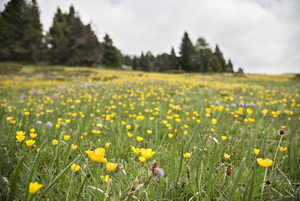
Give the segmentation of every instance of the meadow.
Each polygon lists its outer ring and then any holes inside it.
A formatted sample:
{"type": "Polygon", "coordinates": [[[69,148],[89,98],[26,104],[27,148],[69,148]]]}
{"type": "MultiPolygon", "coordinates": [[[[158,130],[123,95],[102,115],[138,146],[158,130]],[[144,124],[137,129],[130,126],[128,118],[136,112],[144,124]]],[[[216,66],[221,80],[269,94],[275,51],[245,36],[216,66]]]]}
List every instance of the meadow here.
{"type": "Polygon", "coordinates": [[[80,68],[57,68],[46,70],[28,67],[16,76],[4,75],[0,77],[0,135],[1,157],[0,200],[181,200],[300,200],[300,134],[300,83],[290,75],[273,76],[259,75],[234,76],[229,74],[204,75],[200,74],[165,74],[80,68]]]}

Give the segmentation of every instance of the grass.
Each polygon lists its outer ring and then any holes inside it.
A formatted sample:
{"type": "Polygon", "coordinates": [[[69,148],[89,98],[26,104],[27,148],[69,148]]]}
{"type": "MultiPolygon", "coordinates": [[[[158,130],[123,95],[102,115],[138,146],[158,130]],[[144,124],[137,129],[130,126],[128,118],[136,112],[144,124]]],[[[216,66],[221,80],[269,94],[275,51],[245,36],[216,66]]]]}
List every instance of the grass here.
{"type": "Polygon", "coordinates": [[[300,118],[299,83],[291,79],[291,75],[272,76],[250,75],[243,77],[235,77],[229,74],[204,75],[200,74],[166,74],[90,69],[86,68],[74,69],[62,67],[36,70],[32,67],[23,67],[19,76],[2,76],[0,80],[0,124],[1,166],[0,199],[41,200],[173,200],[284,200],[299,199],[299,188],[300,174],[299,161],[300,155],[299,146],[300,118]],[[98,162],[93,161],[87,152],[100,148],[105,148],[105,158],[98,162]],[[149,149],[156,152],[151,156],[144,153],[134,154],[131,147],[149,149]],[[37,182],[44,186],[34,194],[29,193],[30,182],[37,182]],[[270,159],[274,163],[268,167],[263,167],[256,162],[257,158],[270,159]],[[118,164],[115,170],[108,171],[105,161],[118,164]],[[24,131],[25,140],[17,140],[17,131],[24,131]],[[81,168],[75,172],[70,169],[73,162],[81,168]],[[27,146],[26,141],[31,139],[35,141],[32,146],[27,146]],[[255,155],[253,148],[260,149],[259,155],[255,155]],[[231,155],[229,161],[224,158],[224,153],[231,155]],[[141,162],[140,156],[146,157],[145,162],[141,162]],[[144,141],[138,141],[136,137],[143,137],[144,141]],[[158,176],[163,169],[164,177],[158,176]],[[221,136],[226,136],[227,140],[222,140],[221,136]],[[58,141],[57,145],[53,144],[54,139],[58,141]],[[188,152],[190,157],[183,157],[188,152]]]}

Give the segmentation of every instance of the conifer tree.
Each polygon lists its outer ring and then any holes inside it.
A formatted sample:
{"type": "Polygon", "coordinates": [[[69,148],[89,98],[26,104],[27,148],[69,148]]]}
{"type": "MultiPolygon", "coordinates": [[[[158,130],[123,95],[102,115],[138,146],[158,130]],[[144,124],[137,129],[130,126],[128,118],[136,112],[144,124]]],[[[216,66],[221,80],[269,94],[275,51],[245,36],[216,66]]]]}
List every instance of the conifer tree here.
{"type": "Polygon", "coordinates": [[[103,44],[104,48],[104,52],[102,60],[102,64],[107,67],[121,67],[121,56],[119,50],[117,50],[117,48],[113,46],[113,42],[111,38],[106,34],[104,38],[104,42],[103,44]]]}
{"type": "Polygon", "coordinates": [[[179,66],[178,65],[178,60],[175,53],[173,46],[171,52],[171,53],[169,57],[169,62],[168,69],[174,70],[178,70],[179,66]]]}
{"type": "Polygon", "coordinates": [[[140,67],[142,71],[149,71],[148,62],[148,58],[145,56],[144,56],[143,52],[142,52],[139,63],[140,67]]]}
{"type": "Polygon", "coordinates": [[[132,68],[133,70],[137,70],[138,68],[138,62],[136,56],[134,56],[132,63],[132,68]]]}
{"type": "Polygon", "coordinates": [[[23,20],[23,24],[24,28],[23,33],[23,38],[22,45],[25,50],[26,48],[26,52],[23,56],[22,60],[27,62],[28,63],[35,63],[39,61],[45,60],[46,48],[45,44],[43,43],[43,39],[44,37],[42,31],[43,33],[42,25],[39,18],[40,14],[38,6],[36,0],[32,0],[32,4],[27,4],[25,8],[23,20]]]}
{"type": "MultiPolygon", "coordinates": [[[[200,37],[197,41],[195,47],[195,51],[197,56],[196,63],[196,67],[197,71],[202,72],[207,72],[208,70],[208,66],[209,60],[212,55],[212,51],[209,45],[203,37],[200,37]]],[[[213,68],[209,69],[212,70],[212,69],[213,68]]]]}
{"type": "Polygon", "coordinates": [[[0,61],[10,61],[21,62],[24,54],[26,50],[23,46],[22,42],[24,34],[23,33],[24,28],[23,23],[23,19],[24,11],[27,3],[23,0],[11,0],[5,5],[5,9],[2,12],[0,18],[0,61]]]}
{"type": "Polygon", "coordinates": [[[182,42],[180,48],[180,53],[181,57],[180,58],[180,62],[179,62],[182,68],[182,70],[184,70],[188,72],[192,72],[195,70],[194,61],[195,52],[194,47],[186,31],[182,40],[182,42]]]}
{"type": "Polygon", "coordinates": [[[234,72],[233,67],[233,66],[230,59],[229,58],[228,64],[226,66],[226,72],[233,73],[234,72]]]}
{"type": "Polygon", "coordinates": [[[48,39],[50,46],[49,54],[51,62],[56,65],[59,64],[61,65],[66,64],[67,61],[69,56],[69,40],[67,36],[69,35],[69,30],[70,32],[65,16],[61,11],[60,8],[57,8],[57,11],[53,19],[53,22],[52,27],[50,27],[48,35],[48,39]]]}
{"type": "Polygon", "coordinates": [[[215,72],[225,72],[226,70],[226,63],[222,53],[219,49],[218,45],[217,44],[215,50],[214,54],[217,58],[219,61],[218,60],[219,66],[215,66],[215,72]]]}

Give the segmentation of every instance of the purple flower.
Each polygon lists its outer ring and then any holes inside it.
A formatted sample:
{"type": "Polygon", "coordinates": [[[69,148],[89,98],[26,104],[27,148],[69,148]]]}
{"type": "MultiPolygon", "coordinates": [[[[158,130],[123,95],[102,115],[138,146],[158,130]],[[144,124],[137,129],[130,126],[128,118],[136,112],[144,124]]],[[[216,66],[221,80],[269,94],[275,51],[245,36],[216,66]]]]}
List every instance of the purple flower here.
{"type": "Polygon", "coordinates": [[[232,102],[231,107],[235,107],[234,108],[237,106],[235,105],[237,104],[233,103],[232,102]]]}
{"type": "Polygon", "coordinates": [[[246,103],[246,107],[250,107],[252,105],[250,103],[246,103]]]}
{"type": "Polygon", "coordinates": [[[36,123],[37,125],[41,125],[43,123],[41,121],[37,121],[36,123]]]}
{"type": "Polygon", "coordinates": [[[155,175],[160,175],[161,179],[162,178],[164,177],[164,173],[163,169],[157,167],[156,169],[155,167],[155,173],[154,171],[155,175]]]}
{"type": "Polygon", "coordinates": [[[66,126],[67,124],[64,122],[61,123],[62,126],[66,126]]]}
{"type": "Polygon", "coordinates": [[[243,101],[242,103],[241,101],[239,104],[239,107],[243,107],[244,105],[243,101]]]}
{"type": "Polygon", "coordinates": [[[251,103],[250,105],[254,107],[255,105],[255,103],[251,103]]]}
{"type": "Polygon", "coordinates": [[[220,104],[217,100],[215,103],[216,106],[219,106],[220,104]]]}
{"type": "Polygon", "coordinates": [[[47,122],[46,125],[48,128],[52,127],[52,123],[51,122],[47,122]]]}

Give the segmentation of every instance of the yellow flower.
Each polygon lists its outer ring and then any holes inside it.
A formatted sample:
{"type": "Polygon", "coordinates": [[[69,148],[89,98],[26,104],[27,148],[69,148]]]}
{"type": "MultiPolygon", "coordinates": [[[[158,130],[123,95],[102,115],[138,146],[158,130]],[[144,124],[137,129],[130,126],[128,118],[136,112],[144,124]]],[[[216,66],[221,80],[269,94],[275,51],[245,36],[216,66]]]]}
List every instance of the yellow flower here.
{"type": "Polygon", "coordinates": [[[72,143],[71,148],[74,152],[76,150],[78,146],[73,144],[72,143]]]}
{"type": "Polygon", "coordinates": [[[106,169],[109,171],[114,171],[118,165],[117,163],[113,163],[107,162],[106,165],[106,169]]]}
{"type": "Polygon", "coordinates": [[[53,140],[52,143],[53,145],[57,145],[58,144],[58,140],[53,140]]]}
{"type": "Polygon", "coordinates": [[[143,141],[145,139],[143,138],[138,136],[137,138],[136,136],[137,141],[143,141]]]}
{"type": "Polygon", "coordinates": [[[126,125],[126,129],[129,130],[131,127],[131,125],[126,125]]]}
{"type": "Polygon", "coordinates": [[[37,152],[39,152],[40,148],[39,149],[38,147],[37,152]]]}
{"type": "Polygon", "coordinates": [[[281,146],[278,148],[282,151],[286,151],[287,149],[287,147],[283,147],[281,146]]]}
{"type": "Polygon", "coordinates": [[[230,155],[229,155],[226,153],[224,153],[224,158],[225,160],[229,160],[230,159],[230,155]]]}
{"type": "Polygon", "coordinates": [[[126,125],[126,122],[122,121],[122,125],[126,125]]]}
{"type": "Polygon", "coordinates": [[[34,138],[38,135],[34,133],[30,133],[31,138],[34,138]]]}
{"type": "Polygon", "coordinates": [[[28,112],[28,111],[24,113],[26,115],[24,116],[29,116],[30,112],[28,112]]]}
{"type": "Polygon", "coordinates": [[[96,152],[90,151],[89,150],[88,154],[92,161],[93,160],[95,162],[101,162],[103,160],[105,153],[105,149],[103,148],[98,148],[94,151],[96,152]]]}
{"type": "Polygon", "coordinates": [[[145,162],[146,158],[142,156],[140,158],[139,156],[139,160],[142,162],[145,162]]]}
{"type": "Polygon", "coordinates": [[[147,132],[148,134],[152,134],[152,130],[149,130],[148,128],[147,132]]]}
{"type": "Polygon", "coordinates": [[[16,120],[12,120],[11,123],[12,124],[16,124],[16,120]]]}
{"type": "Polygon", "coordinates": [[[188,134],[188,131],[184,131],[183,134],[186,135],[188,134]]]}
{"type": "Polygon", "coordinates": [[[269,159],[267,159],[257,158],[257,160],[258,164],[262,167],[266,167],[266,168],[272,165],[273,163],[273,161],[269,159]]]}
{"type": "Polygon", "coordinates": [[[100,176],[102,181],[108,182],[109,180],[109,175],[104,176],[102,175],[100,176]]]}
{"type": "Polygon", "coordinates": [[[64,140],[68,140],[70,137],[69,135],[65,135],[63,136],[64,140]]]}
{"type": "Polygon", "coordinates": [[[141,155],[147,159],[152,157],[155,153],[156,152],[151,150],[153,149],[149,148],[147,149],[141,148],[141,155]]]}
{"type": "Polygon", "coordinates": [[[136,148],[132,146],[132,149],[135,154],[138,154],[142,151],[138,148],[136,148]]]}
{"type": "Polygon", "coordinates": [[[222,140],[225,140],[223,141],[227,140],[227,137],[226,136],[221,136],[222,140]]]}
{"type": "Polygon", "coordinates": [[[34,133],[35,131],[34,127],[33,129],[32,127],[30,130],[31,133],[34,133]]]}
{"type": "Polygon", "coordinates": [[[25,135],[25,132],[21,131],[16,131],[16,134],[19,135],[25,135]]]}
{"type": "Polygon", "coordinates": [[[212,124],[215,124],[213,125],[217,124],[217,120],[216,119],[212,119],[212,124]]]}
{"type": "Polygon", "coordinates": [[[25,138],[25,136],[21,135],[16,135],[17,140],[20,142],[22,142],[25,138]]]}
{"type": "Polygon", "coordinates": [[[260,150],[255,148],[254,147],[254,152],[257,156],[259,154],[260,150]]]}
{"type": "Polygon", "coordinates": [[[65,123],[70,123],[71,120],[69,119],[65,119],[65,123]]]}
{"type": "Polygon", "coordinates": [[[29,193],[34,194],[39,192],[40,188],[44,187],[43,186],[42,184],[38,184],[38,182],[33,183],[31,182],[30,181],[29,189],[29,193]]]}
{"type": "Polygon", "coordinates": [[[127,132],[128,137],[132,137],[134,135],[129,132],[127,132]]]}
{"type": "Polygon", "coordinates": [[[182,155],[186,158],[189,158],[191,155],[191,153],[186,153],[182,155]]]}
{"type": "Polygon", "coordinates": [[[173,137],[173,134],[168,134],[168,137],[171,138],[173,137]]]}
{"type": "Polygon", "coordinates": [[[111,143],[106,143],[105,146],[107,149],[109,147],[111,143]]]}
{"type": "Polygon", "coordinates": [[[79,170],[80,168],[80,166],[79,166],[74,163],[71,165],[71,170],[75,172],[79,170]]]}
{"type": "Polygon", "coordinates": [[[154,117],[152,117],[148,118],[152,121],[154,120],[154,117]]]}
{"type": "Polygon", "coordinates": [[[26,141],[25,142],[27,146],[31,146],[36,142],[33,140],[28,140],[26,141]]]}

